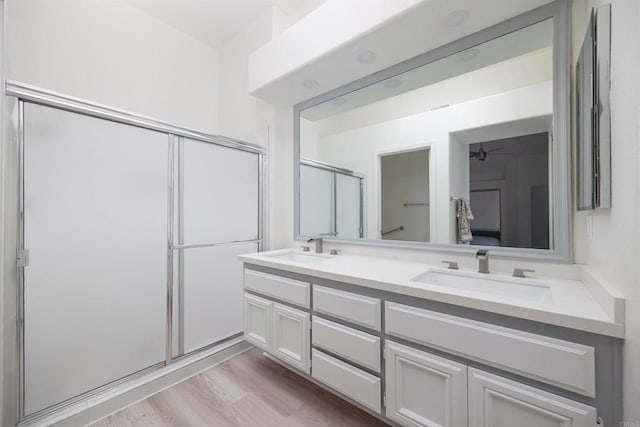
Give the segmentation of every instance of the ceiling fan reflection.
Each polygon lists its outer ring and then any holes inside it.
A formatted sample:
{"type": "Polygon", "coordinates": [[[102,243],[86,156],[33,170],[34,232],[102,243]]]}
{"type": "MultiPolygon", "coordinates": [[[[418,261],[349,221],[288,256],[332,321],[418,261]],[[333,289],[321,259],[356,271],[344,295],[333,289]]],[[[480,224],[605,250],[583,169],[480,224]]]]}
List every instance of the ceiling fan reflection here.
{"type": "MultiPolygon", "coordinates": [[[[478,150],[479,151],[470,151],[469,156],[470,158],[474,158],[480,161],[485,161],[487,157],[488,154],[496,151],[504,149],[504,147],[499,147],[494,149],[486,150],[483,147],[481,143],[478,150]]],[[[497,153],[495,154],[502,155],[508,155],[511,153],[497,153]]]]}

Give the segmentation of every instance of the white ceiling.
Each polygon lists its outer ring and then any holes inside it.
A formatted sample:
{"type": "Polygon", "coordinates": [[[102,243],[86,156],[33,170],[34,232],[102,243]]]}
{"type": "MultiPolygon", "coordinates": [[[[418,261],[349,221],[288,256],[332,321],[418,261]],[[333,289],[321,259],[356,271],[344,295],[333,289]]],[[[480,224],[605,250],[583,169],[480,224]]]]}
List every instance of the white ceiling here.
{"type": "Polygon", "coordinates": [[[214,48],[218,48],[228,39],[233,37],[241,29],[276,6],[285,13],[301,17],[316,8],[326,0],[124,0],[125,2],[138,9],[214,48]]]}

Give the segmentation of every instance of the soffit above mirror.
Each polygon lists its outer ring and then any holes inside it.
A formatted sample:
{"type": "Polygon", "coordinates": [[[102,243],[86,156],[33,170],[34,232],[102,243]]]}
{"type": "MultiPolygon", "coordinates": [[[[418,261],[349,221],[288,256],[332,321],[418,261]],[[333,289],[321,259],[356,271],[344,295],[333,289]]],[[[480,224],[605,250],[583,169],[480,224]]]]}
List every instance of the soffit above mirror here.
{"type": "Polygon", "coordinates": [[[491,26],[550,2],[549,0],[488,0],[480,2],[471,0],[448,0],[356,1],[328,0],[328,1],[267,44],[250,55],[249,62],[249,91],[253,95],[278,105],[291,105],[331,90],[443,45],[491,26]]]}

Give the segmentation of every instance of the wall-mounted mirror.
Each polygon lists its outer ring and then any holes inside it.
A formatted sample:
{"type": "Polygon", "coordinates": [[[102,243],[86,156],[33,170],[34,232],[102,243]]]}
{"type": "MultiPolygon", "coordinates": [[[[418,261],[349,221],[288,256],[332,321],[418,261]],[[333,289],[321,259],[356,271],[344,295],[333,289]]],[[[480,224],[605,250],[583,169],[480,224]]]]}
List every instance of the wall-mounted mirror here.
{"type": "Polygon", "coordinates": [[[569,184],[567,19],[565,1],[557,1],[341,88],[297,105],[294,110],[296,129],[296,237],[327,235],[331,238],[387,245],[469,251],[482,246],[493,247],[498,254],[569,260],[569,184]],[[359,180],[350,194],[351,207],[338,213],[339,175],[359,180]],[[327,173],[321,180],[321,169],[310,170],[320,164],[327,173]],[[356,234],[354,224],[361,226],[356,234]]]}
{"type": "Polygon", "coordinates": [[[577,120],[577,204],[578,210],[586,210],[611,207],[610,146],[610,114],[609,105],[611,30],[611,5],[606,5],[592,10],[576,68],[577,120]]]}

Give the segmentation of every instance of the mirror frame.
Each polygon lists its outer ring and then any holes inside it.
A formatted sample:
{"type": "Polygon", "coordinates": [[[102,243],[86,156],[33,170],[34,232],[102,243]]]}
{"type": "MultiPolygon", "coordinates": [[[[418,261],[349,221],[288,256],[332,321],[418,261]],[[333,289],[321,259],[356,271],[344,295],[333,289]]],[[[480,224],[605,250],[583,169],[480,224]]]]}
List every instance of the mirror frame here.
{"type": "Polygon", "coordinates": [[[490,247],[463,245],[448,243],[417,242],[374,239],[353,239],[334,237],[325,237],[326,242],[403,249],[446,252],[471,255],[481,248],[490,249],[492,254],[501,257],[540,261],[572,262],[572,176],[570,126],[570,54],[569,47],[570,25],[567,0],[556,0],[550,3],[402,62],[297,104],[293,107],[294,136],[294,240],[305,240],[310,237],[299,234],[300,218],[300,112],[306,109],[413,69],[430,63],[536,23],[553,18],[553,114],[552,135],[553,139],[550,190],[553,207],[551,220],[553,249],[541,249],[506,247],[490,247]]]}

